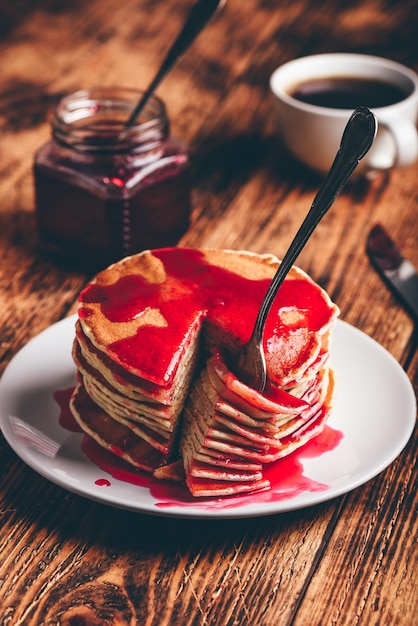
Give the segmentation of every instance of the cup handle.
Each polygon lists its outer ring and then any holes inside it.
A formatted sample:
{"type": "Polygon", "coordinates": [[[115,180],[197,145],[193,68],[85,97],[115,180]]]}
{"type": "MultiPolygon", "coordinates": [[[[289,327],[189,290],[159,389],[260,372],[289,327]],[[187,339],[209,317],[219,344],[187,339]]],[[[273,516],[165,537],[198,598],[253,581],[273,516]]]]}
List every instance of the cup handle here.
{"type": "Polygon", "coordinates": [[[369,170],[385,170],[395,166],[400,167],[404,167],[412,164],[418,159],[418,132],[416,126],[408,120],[398,120],[393,124],[388,124],[383,122],[379,122],[379,129],[374,145],[369,153],[368,166],[369,170]]]}

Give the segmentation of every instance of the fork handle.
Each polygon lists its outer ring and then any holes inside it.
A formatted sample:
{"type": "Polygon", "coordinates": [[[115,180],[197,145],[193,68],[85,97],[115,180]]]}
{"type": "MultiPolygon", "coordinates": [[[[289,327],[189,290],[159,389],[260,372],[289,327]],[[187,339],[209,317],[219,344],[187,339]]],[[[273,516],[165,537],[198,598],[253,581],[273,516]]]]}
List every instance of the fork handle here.
{"type": "Polygon", "coordinates": [[[256,320],[253,333],[261,343],[265,323],[272,304],[277,293],[292,266],[314,230],[320,221],[327,212],[357,166],[359,162],[371,147],[377,128],[377,122],[373,113],[366,107],[359,107],[352,114],[345,128],[341,141],[340,148],[328,173],[316,195],[309,211],[296,234],[277,271],[265,295],[256,320]]]}

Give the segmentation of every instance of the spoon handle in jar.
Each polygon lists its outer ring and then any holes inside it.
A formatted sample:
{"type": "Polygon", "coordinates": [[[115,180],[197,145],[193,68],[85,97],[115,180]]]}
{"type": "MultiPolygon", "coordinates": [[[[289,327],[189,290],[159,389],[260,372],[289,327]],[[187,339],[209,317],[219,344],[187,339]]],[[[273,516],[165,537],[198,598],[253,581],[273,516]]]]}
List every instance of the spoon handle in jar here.
{"type": "Polygon", "coordinates": [[[216,11],[225,0],[198,0],[191,10],[178,36],[167,53],[157,73],[144,93],[142,97],[132,112],[126,124],[127,127],[132,126],[151,95],[164,77],[174,64],[187,49],[204,27],[216,11]]]}

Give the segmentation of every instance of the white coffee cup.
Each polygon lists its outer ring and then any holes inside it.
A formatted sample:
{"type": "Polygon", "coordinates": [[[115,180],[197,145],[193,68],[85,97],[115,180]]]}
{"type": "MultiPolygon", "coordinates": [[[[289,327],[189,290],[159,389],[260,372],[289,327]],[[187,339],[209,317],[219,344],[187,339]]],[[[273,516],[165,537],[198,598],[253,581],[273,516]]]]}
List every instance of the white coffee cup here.
{"type": "Polygon", "coordinates": [[[360,163],[358,170],[364,173],[411,165],[418,158],[418,135],[416,126],[418,117],[418,75],[409,68],[388,59],[368,55],[345,53],[329,53],[298,58],[279,67],[271,76],[270,85],[274,97],[275,109],[280,133],[289,151],[296,157],[311,168],[322,173],[327,172],[338,150],[344,128],[352,112],[352,109],[333,108],[301,101],[292,96],[297,86],[314,79],[339,78],[358,78],[386,83],[400,88],[404,94],[403,99],[385,106],[370,107],[378,120],[378,130],[373,146],[360,163]]]}

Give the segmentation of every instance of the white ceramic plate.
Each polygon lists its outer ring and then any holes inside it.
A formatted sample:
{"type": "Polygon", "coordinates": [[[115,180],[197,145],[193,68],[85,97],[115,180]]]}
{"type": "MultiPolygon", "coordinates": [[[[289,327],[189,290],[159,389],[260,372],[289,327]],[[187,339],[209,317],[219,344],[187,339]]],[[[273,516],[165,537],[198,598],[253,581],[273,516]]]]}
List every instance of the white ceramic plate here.
{"type": "Polygon", "coordinates": [[[185,489],[170,485],[160,490],[117,479],[100,469],[85,456],[81,449],[82,435],[62,428],[59,422],[60,410],[52,395],[56,391],[74,385],[74,367],[71,357],[75,318],[71,317],[58,322],[30,341],[10,362],[0,382],[0,423],[3,434],[11,447],[25,463],[47,479],[71,491],[96,501],[144,513],[170,516],[204,518],[227,518],[261,516],[302,508],[328,500],[353,489],[375,476],[390,464],[406,445],[415,424],[416,400],[412,385],[398,362],[380,345],[363,333],[344,322],[338,321],[334,332],[331,357],[338,384],[335,408],[329,422],[328,434],[339,433],[334,448],[316,455],[312,448],[295,452],[292,469],[278,489],[260,494],[202,501],[189,497],[185,489]]]}

